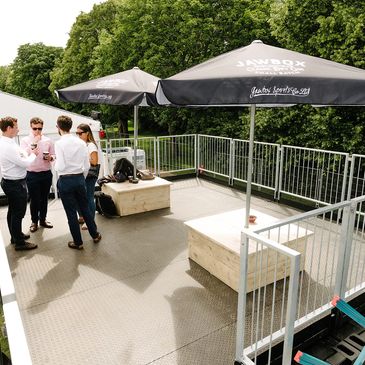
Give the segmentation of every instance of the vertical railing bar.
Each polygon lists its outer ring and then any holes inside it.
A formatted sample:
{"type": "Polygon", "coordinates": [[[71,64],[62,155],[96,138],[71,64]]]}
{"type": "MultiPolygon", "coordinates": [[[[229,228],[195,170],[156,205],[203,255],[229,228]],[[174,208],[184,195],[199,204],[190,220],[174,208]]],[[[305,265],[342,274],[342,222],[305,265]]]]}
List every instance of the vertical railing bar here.
{"type": "MultiPolygon", "coordinates": [[[[253,271],[253,303],[252,307],[254,312],[256,300],[256,270],[255,270],[257,267],[257,260],[258,254],[257,256],[258,248],[258,243],[256,240],[256,246],[255,259],[255,263],[252,273],[253,271]]],[[[254,327],[254,314],[252,317],[252,325],[251,327],[252,331],[253,331],[254,327]]],[[[251,336],[251,343],[253,343],[253,339],[251,336]]],[[[252,336],[253,334],[253,332],[251,334],[252,336]]]]}
{"type": "Polygon", "coordinates": [[[314,297],[314,303],[313,301],[314,306],[313,311],[315,308],[315,307],[317,300],[318,288],[320,281],[320,272],[321,260],[322,256],[323,242],[324,234],[323,225],[325,222],[325,214],[322,214],[321,220],[322,220],[321,228],[320,233],[320,237],[319,252],[318,257],[317,272],[314,297]]]}
{"type": "Polygon", "coordinates": [[[266,259],[266,263],[265,280],[264,290],[263,299],[263,311],[262,322],[261,335],[262,339],[264,337],[263,332],[265,331],[263,331],[265,319],[265,306],[266,302],[267,286],[268,275],[269,263],[269,250],[267,247],[266,251],[267,251],[266,259]]]}
{"type": "MultiPolygon", "coordinates": [[[[279,254],[277,250],[276,252],[276,260],[274,272],[274,286],[273,290],[272,307],[271,314],[270,333],[270,343],[272,343],[272,335],[274,331],[273,330],[275,314],[275,304],[276,292],[277,276],[278,258],[279,254]]],[[[271,362],[271,348],[270,348],[268,360],[268,364],[272,363],[271,362]]]]}
{"type": "Polygon", "coordinates": [[[310,157],[311,151],[308,151],[307,162],[307,171],[306,176],[305,191],[305,195],[303,196],[307,197],[308,195],[307,189],[308,189],[309,184],[308,179],[309,181],[310,167],[310,157]]]}
{"type": "Polygon", "coordinates": [[[298,153],[298,161],[297,172],[296,177],[297,175],[296,182],[297,186],[296,187],[296,193],[299,194],[299,188],[300,184],[299,186],[300,180],[299,178],[300,174],[300,170],[302,154],[302,150],[299,150],[298,153]]]}
{"type": "MultiPolygon", "coordinates": [[[[328,231],[329,231],[327,242],[327,250],[325,263],[324,274],[324,286],[326,286],[327,272],[329,257],[330,247],[331,239],[331,235],[332,231],[331,227],[333,215],[333,211],[330,212],[329,223],[329,227],[328,231]]],[[[323,305],[324,301],[324,291],[322,291],[321,302],[323,305]]]]}
{"type": "MultiPolygon", "coordinates": [[[[235,357],[237,361],[241,360],[243,354],[242,349],[244,345],[245,341],[245,333],[244,326],[246,319],[247,280],[247,271],[248,255],[249,237],[245,233],[241,233],[240,256],[240,267],[238,299],[237,319],[236,342],[236,353],[235,357]]],[[[252,310],[252,317],[253,315],[253,308],[252,310]]]]}
{"type": "Polygon", "coordinates": [[[297,300],[296,300],[298,292],[299,266],[300,266],[300,253],[295,257],[291,257],[290,264],[291,268],[290,273],[290,279],[288,293],[288,301],[286,315],[286,325],[284,338],[283,361],[283,365],[290,365],[292,362],[293,338],[294,338],[294,325],[297,309],[297,300]]]}
{"type": "MultiPolygon", "coordinates": [[[[337,199],[339,191],[339,185],[338,181],[339,177],[339,175],[338,173],[337,183],[335,186],[335,192],[334,197],[335,195],[335,199],[334,201],[330,199],[333,199],[333,186],[331,186],[330,196],[329,201],[329,203],[335,203],[338,201],[337,199]]],[[[334,155],[333,168],[333,172],[332,173],[333,175],[331,184],[333,185],[333,181],[336,173],[336,168],[335,170],[336,164],[336,160],[334,155]]],[[[339,164],[339,168],[340,170],[340,166],[339,164]]]]}
{"type": "MultiPolygon", "coordinates": [[[[329,191],[330,191],[329,195],[330,199],[329,199],[331,202],[331,198],[333,189],[334,173],[334,170],[332,174],[331,182],[329,184],[329,174],[331,166],[330,161],[331,163],[331,159],[328,157],[327,161],[328,161],[327,167],[326,186],[325,190],[327,193],[328,185],[330,185],[329,191]]],[[[327,198],[323,200],[326,202],[327,200],[327,198]]]]}
{"type": "MultiPolygon", "coordinates": [[[[261,304],[261,288],[262,270],[261,272],[262,266],[262,260],[263,250],[263,246],[261,243],[260,248],[261,246],[260,251],[259,257],[260,255],[259,261],[260,263],[258,267],[257,265],[256,268],[256,273],[259,266],[260,272],[258,274],[258,292],[257,311],[256,331],[256,343],[258,342],[259,334],[259,323],[261,304]]],[[[261,337],[260,340],[262,339],[261,337]]]]}

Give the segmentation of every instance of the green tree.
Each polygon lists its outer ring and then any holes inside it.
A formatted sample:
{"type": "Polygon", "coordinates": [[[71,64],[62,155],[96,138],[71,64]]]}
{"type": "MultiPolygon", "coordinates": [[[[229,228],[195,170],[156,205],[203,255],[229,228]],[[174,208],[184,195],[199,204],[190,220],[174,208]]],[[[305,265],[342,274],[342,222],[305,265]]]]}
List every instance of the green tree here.
{"type": "Polygon", "coordinates": [[[320,27],[319,17],[326,17],[331,14],[333,8],[332,3],[337,1],[329,0],[320,0],[316,1],[308,0],[278,0],[271,3],[271,9],[269,23],[271,27],[271,33],[278,41],[280,45],[286,48],[300,52],[310,54],[314,56],[318,55],[318,51],[315,43],[310,40],[317,32],[320,27]]]}
{"type": "Polygon", "coordinates": [[[10,72],[10,66],[0,66],[0,90],[5,91],[7,91],[7,84],[10,72]]]}
{"type": "MultiPolygon", "coordinates": [[[[324,58],[358,67],[365,68],[365,42],[364,23],[365,3],[361,1],[348,2],[341,0],[322,0],[315,2],[308,0],[281,0],[272,4],[269,22],[274,36],[278,39],[281,47],[324,58]]],[[[309,106],[299,106],[292,108],[264,110],[258,111],[256,121],[256,136],[258,140],[291,144],[295,145],[349,152],[364,153],[364,130],[363,126],[365,117],[364,108],[358,107],[313,108],[309,106]]],[[[248,136],[248,128],[245,128],[244,138],[248,136]]]]}
{"type": "Polygon", "coordinates": [[[50,81],[50,73],[54,66],[57,59],[62,55],[63,48],[47,46],[42,43],[37,43],[35,44],[29,44],[21,45],[18,49],[18,53],[14,61],[10,67],[10,73],[7,81],[8,91],[14,94],[37,101],[51,105],[57,105],[48,88],[50,81]]]}
{"type": "MultiPolygon", "coordinates": [[[[50,90],[54,90],[72,85],[89,80],[93,69],[93,50],[98,45],[101,34],[110,32],[114,25],[114,20],[116,12],[116,7],[119,1],[115,0],[110,0],[94,6],[92,10],[88,13],[81,13],[77,18],[71,29],[69,39],[65,50],[63,56],[55,66],[51,74],[51,79],[50,90]]],[[[79,104],[62,103],[63,107],[76,112],[81,112],[88,115],[91,109],[96,107],[79,104]]]]}
{"type": "MultiPolygon", "coordinates": [[[[115,26],[112,32],[102,34],[99,43],[94,52],[94,66],[93,76],[97,77],[138,66],[145,71],[160,77],[166,77],[225,52],[248,44],[254,39],[260,37],[264,42],[275,43],[267,29],[270,25],[267,23],[270,1],[259,1],[225,0],[217,1],[189,0],[134,0],[125,2],[119,6],[115,26]]],[[[205,131],[207,113],[202,113],[196,110],[176,110],[156,108],[146,112],[145,118],[149,120],[141,119],[142,126],[158,126],[170,133],[178,133],[196,131],[205,131]],[[148,119],[148,112],[153,114],[148,119]]],[[[213,112],[209,111],[209,129],[223,132],[239,130],[229,125],[233,124],[240,125],[239,113],[235,111],[224,112],[217,109],[213,112]]]]}

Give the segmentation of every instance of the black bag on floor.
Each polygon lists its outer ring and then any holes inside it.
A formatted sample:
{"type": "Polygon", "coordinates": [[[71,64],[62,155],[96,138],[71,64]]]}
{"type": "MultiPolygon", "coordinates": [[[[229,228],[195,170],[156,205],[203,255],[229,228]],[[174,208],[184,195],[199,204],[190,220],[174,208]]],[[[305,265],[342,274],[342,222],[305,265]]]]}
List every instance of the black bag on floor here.
{"type": "Polygon", "coordinates": [[[114,202],[111,196],[100,191],[96,191],[94,195],[95,197],[96,211],[100,214],[108,218],[110,218],[118,216],[116,207],[114,202]]]}

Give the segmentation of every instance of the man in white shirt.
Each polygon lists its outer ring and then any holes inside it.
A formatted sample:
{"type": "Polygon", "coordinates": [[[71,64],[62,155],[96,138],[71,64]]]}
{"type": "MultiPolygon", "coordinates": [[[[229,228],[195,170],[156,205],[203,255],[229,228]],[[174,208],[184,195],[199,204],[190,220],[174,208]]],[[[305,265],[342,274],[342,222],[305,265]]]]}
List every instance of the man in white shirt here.
{"type": "Polygon", "coordinates": [[[29,156],[15,141],[14,137],[16,137],[19,131],[16,117],[5,117],[0,119],[0,128],[2,132],[2,136],[0,139],[0,168],[2,177],[1,186],[8,199],[8,205],[7,222],[11,238],[11,243],[15,245],[15,251],[37,249],[37,245],[25,240],[31,237],[22,233],[22,221],[25,215],[27,203],[26,169],[35,159],[39,149],[34,149],[29,156]]]}
{"type": "Polygon", "coordinates": [[[79,207],[89,232],[95,244],[101,240],[101,234],[97,231],[97,227],[88,206],[86,191],[85,178],[90,167],[89,156],[86,143],[79,138],[70,134],[72,123],[71,117],[65,116],[60,116],[57,120],[57,125],[61,138],[55,144],[55,151],[56,157],[55,170],[59,173],[59,178],[57,184],[62,203],[64,207],[73,241],[68,242],[68,247],[79,250],[83,249],[83,242],[77,214],[77,207],[79,207]]]}

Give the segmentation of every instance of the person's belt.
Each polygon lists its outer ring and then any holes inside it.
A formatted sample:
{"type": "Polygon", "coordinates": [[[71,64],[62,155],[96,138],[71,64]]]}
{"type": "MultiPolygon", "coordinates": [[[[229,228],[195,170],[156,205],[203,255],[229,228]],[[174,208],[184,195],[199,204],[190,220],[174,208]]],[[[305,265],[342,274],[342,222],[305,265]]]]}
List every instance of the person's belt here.
{"type": "Polygon", "coordinates": [[[11,179],[1,178],[5,181],[10,182],[21,182],[25,180],[25,178],[17,179],[11,179]]]}
{"type": "Polygon", "coordinates": [[[64,177],[79,176],[83,176],[83,173],[78,173],[74,174],[66,174],[60,175],[61,178],[64,177]]]}

